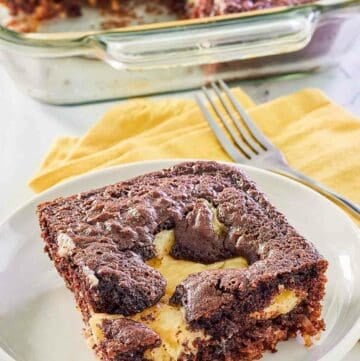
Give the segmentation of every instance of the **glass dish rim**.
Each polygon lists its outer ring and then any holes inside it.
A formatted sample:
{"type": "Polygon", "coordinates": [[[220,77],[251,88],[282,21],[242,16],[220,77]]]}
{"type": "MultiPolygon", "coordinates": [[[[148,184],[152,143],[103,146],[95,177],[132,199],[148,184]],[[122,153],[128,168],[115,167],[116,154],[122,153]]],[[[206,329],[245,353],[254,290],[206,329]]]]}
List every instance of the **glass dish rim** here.
{"type": "Polygon", "coordinates": [[[73,32],[45,33],[23,33],[11,30],[0,24],[0,42],[4,42],[21,46],[58,49],[71,48],[88,45],[88,40],[94,39],[98,41],[103,36],[111,35],[132,36],[138,36],[151,33],[177,32],[181,29],[210,29],[220,25],[240,23],[246,20],[255,21],[261,18],[294,14],[305,11],[323,13],[334,10],[355,6],[360,6],[360,0],[319,0],[315,2],[293,6],[286,6],[226,15],[203,18],[199,19],[179,20],[154,24],[142,25],[104,30],[73,32]]]}

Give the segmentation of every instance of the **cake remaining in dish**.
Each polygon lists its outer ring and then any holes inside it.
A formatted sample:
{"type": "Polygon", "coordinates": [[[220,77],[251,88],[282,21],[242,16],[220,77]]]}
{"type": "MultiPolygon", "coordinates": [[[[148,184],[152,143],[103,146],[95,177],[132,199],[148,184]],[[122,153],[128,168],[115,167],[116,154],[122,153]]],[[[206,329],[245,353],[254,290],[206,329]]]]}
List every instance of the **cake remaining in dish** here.
{"type": "MultiPolygon", "coordinates": [[[[30,0],[0,0],[0,4],[4,4],[9,8],[11,15],[15,15],[24,14],[31,17],[35,20],[40,20],[52,18],[56,16],[63,15],[70,17],[76,17],[81,15],[83,6],[97,7],[112,12],[116,12],[121,14],[123,9],[129,9],[128,5],[130,1],[130,9],[131,7],[131,0],[30,0]]],[[[182,17],[189,18],[197,18],[243,12],[253,10],[282,6],[290,6],[315,1],[313,0],[157,0],[148,2],[150,6],[155,2],[166,6],[177,13],[182,17]]]]}
{"type": "Polygon", "coordinates": [[[59,14],[64,14],[71,17],[81,16],[81,8],[85,5],[96,7],[102,7],[114,11],[118,10],[120,7],[120,0],[0,0],[0,2],[6,5],[9,9],[12,15],[16,15],[20,13],[29,14],[33,14],[43,19],[50,18],[59,14]]]}
{"type": "Polygon", "coordinates": [[[39,219],[46,250],[69,289],[73,292],[85,323],[85,333],[91,346],[103,361],[171,360],[194,361],[252,360],[260,358],[266,350],[274,351],[278,342],[301,334],[306,344],[311,344],[311,337],[319,334],[325,328],[321,315],[321,306],[326,280],[327,261],[319,254],[312,244],[305,240],[270,203],[254,184],[238,168],[213,162],[186,162],[170,168],[95,190],[41,204],[38,208],[39,219]]]}
{"type": "Polygon", "coordinates": [[[263,9],[282,6],[292,6],[312,2],[315,0],[188,0],[185,5],[186,13],[189,18],[198,18],[244,12],[247,11],[263,9]]]}

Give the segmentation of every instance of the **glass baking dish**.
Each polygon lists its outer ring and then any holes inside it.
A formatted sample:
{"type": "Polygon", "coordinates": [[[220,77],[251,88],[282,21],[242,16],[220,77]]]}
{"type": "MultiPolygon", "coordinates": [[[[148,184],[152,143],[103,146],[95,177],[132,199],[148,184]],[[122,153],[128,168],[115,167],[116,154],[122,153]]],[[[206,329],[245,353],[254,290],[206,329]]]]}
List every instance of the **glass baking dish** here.
{"type": "Polygon", "coordinates": [[[359,32],[360,0],[319,1],[301,6],[280,8],[205,19],[167,22],[150,25],[134,26],[104,31],[88,31],[66,32],[60,27],[60,32],[20,33],[0,27],[0,60],[16,83],[29,95],[42,101],[55,104],[76,104],[194,88],[216,79],[232,80],[311,71],[336,64],[351,46],[359,32]]]}

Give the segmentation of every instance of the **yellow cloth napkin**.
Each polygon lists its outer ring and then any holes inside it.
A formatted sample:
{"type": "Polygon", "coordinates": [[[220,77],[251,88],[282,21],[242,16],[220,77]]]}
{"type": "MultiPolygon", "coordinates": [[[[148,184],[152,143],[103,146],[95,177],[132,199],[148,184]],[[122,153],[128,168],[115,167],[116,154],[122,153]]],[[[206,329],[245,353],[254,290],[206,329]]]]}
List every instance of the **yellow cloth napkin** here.
{"type": "MultiPolygon", "coordinates": [[[[40,192],[67,178],[81,174],[91,170],[129,162],[153,159],[180,158],[193,158],[231,161],[228,155],[224,152],[209,128],[194,100],[170,98],[156,101],[144,99],[132,100],[114,107],[105,114],[82,138],[60,138],[55,141],[37,173],[30,181],[29,185],[36,192],[40,192]]],[[[240,89],[233,89],[234,93],[258,125],[277,147],[283,151],[290,164],[295,168],[316,179],[356,202],[360,202],[360,120],[329,100],[321,91],[314,89],[306,89],[258,106],[240,89]]]]}

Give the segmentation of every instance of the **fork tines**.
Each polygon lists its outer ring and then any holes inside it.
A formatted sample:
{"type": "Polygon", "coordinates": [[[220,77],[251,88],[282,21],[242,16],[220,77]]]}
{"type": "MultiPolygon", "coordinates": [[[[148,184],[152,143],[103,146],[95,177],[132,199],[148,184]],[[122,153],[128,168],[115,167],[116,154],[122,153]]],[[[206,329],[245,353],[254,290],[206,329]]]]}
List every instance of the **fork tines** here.
{"type": "Polygon", "coordinates": [[[236,98],[224,81],[221,80],[217,82],[211,82],[208,87],[202,87],[202,90],[216,116],[221,122],[230,136],[231,140],[225,133],[199,96],[196,96],[197,101],[206,119],[220,143],[228,154],[232,157],[234,161],[243,162],[247,159],[255,157],[273,147],[271,143],[266,138],[257,127],[243,107],[236,98]]]}

